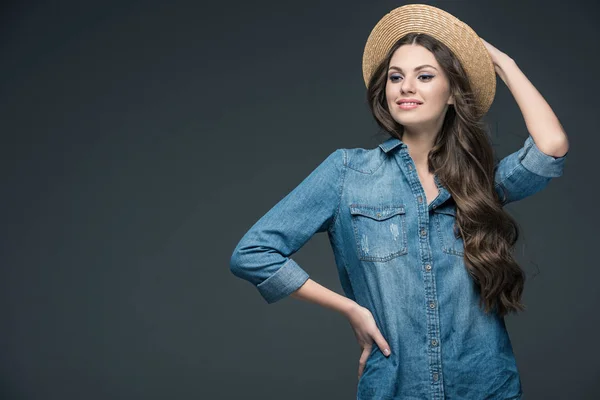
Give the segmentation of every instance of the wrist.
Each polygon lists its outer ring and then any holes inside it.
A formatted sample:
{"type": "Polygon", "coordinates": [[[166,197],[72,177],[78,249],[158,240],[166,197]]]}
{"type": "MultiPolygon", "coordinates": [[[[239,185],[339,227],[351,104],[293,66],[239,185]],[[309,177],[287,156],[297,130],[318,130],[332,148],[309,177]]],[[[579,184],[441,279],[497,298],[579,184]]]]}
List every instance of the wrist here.
{"type": "Polygon", "coordinates": [[[349,317],[354,311],[360,307],[360,305],[353,300],[348,298],[344,298],[346,299],[341,309],[341,313],[346,317],[349,317]]]}
{"type": "Polygon", "coordinates": [[[501,57],[500,57],[495,65],[495,69],[499,77],[503,80],[505,84],[507,84],[506,71],[507,71],[511,68],[512,68],[517,65],[516,64],[514,60],[507,55],[506,54],[501,57]]]}

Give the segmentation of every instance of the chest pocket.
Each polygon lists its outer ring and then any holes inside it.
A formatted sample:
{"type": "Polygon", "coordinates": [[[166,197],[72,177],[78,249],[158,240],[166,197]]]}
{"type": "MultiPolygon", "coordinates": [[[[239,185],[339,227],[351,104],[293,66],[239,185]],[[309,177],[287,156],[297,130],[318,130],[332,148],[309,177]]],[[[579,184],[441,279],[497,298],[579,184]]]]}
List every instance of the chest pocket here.
{"type": "Polygon", "coordinates": [[[350,210],[352,223],[357,249],[357,253],[360,260],[369,261],[387,261],[398,256],[408,253],[406,226],[406,218],[404,205],[390,206],[374,206],[359,204],[350,204],[350,210]]]}
{"type": "Polygon", "coordinates": [[[456,220],[456,209],[453,207],[444,207],[440,208],[434,209],[434,216],[435,222],[442,246],[442,251],[448,254],[459,256],[464,256],[464,242],[460,234],[456,220]]]}

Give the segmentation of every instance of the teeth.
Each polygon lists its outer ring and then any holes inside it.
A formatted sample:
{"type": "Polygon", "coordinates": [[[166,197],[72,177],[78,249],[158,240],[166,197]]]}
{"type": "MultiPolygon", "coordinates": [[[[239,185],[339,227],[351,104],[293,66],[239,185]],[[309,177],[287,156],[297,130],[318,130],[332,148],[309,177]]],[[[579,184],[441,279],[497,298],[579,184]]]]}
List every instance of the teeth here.
{"type": "Polygon", "coordinates": [[[400,104],[404,105],[417,105],[420,103],[408,102],[404,102],[400,104]]]}

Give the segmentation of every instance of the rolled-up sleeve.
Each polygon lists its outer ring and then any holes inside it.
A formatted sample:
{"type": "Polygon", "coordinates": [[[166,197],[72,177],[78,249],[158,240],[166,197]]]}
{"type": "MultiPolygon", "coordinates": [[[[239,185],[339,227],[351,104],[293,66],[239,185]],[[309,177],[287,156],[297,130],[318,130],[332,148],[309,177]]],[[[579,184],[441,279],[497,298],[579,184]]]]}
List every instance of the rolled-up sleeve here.
{"type": "Polygon", "coordinates": [[[235,248],[231,257],[230,270],[236,276],[246,280],[255,285],[262,296],[269,304],[273,303],[289,295],[303,285],[309,278],[309,274],[290,257],[302,247],[315,233],[327,231],[334,223],[337,216],[346,170],[346,149],[337,149],[323,161],[297,186],[276,204],[247,231],[235,248]]]}
{"type": "Polygon", "coordinates": [[[551,179],[562,175],[567,154],[560,157],[556,157],[543,153],[537,146],[534,141],[532,136],[529,134],[522,148],[503,158],[495,167],[495,189],[503,205],[528,197],[540,191],[548,184],[551,179]]]}

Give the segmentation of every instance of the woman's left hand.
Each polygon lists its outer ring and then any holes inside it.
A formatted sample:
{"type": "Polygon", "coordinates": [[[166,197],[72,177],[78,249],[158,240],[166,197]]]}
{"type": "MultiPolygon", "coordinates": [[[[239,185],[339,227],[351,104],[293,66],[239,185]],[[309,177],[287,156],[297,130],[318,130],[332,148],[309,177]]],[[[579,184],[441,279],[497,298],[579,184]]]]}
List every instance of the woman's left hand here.
{"type": "Polygon", "coordinates": [[[508,57],[507,55],[493,46],[482,38],[480,38],[484,44],[490,55],[492,60],[495,65],[499,63],[501,58],[508,57]]]}
{"type": "Polygon", "coordinates": [[[503,77],[503,71],[501,70],[501,66],[503,62],[511,58],[505,53],[499,50],[486,41],[482,38],[480,38],[484,44],[490,55],[496,71],[500,77],[503,77]]]}

